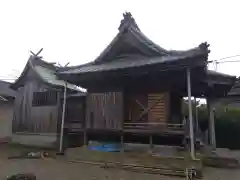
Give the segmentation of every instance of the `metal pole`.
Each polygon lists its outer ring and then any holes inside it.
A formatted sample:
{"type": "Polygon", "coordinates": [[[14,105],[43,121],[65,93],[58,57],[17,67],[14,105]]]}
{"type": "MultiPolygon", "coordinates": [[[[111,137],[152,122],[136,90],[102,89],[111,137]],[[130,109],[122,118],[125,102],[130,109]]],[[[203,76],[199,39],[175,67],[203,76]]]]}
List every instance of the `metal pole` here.
{"type": "Polygon", "coordinates": [[[194,143],[193,121],[192,107],[191,94],[191,75],[190,70],[191,69],[187,68],[187,84],[188,98],[188,102],[189,116],[190,136],[190,147],[191,155],[192,159],[195,159],[194,143]]]}
{"type": "Polygon", "coordinates": [[[64,127],[65,116],[66,104],[66,98],[67,86],[67,82],[65,82],[64,87],[64,96],[63,101],[62,116],[61,126],[60,139],[60,144],[59,151],[61,154],[63,147],[63,141],[64,127]]]}

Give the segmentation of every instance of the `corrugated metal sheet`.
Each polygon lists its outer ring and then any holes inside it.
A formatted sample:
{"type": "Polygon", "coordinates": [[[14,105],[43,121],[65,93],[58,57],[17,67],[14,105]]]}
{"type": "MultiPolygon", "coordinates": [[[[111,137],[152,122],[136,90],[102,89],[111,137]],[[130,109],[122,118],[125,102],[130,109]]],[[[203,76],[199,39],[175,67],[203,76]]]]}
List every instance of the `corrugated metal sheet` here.
{"type": "MultiPolygon", "coordinates": [[[[50,70],[40,66],[35,66],[35,68],[36,72],[40,75],[42,79],[51,84],[59,86],[63,86],[63,87],[65,86],[65,82],[63,80],[59,80],[55,74],[54,75],[55,71],[50,70]]],[[[77,86],[69,83],[67,83],[67,88],[70,89],[78,91],[82,91],[77,86]]]]}

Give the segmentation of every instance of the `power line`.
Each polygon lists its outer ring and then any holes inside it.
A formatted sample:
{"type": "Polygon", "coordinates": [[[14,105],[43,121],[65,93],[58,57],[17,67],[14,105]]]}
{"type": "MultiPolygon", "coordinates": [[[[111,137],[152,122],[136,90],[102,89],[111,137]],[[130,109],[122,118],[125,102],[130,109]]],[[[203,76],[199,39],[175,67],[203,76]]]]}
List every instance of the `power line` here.
{"type": "Polygon", "coordinates": [[[229,56],[219,59],[218,61],[231,58],[235,57],[239,57],[240,55],[232,55],[234,56],[229,56]]]}
{"type": "Polygon", "coordinates": [[[224,63],[229,63],[234,62],[232,63],[236,62],[240,62],[240,60],[231,60],[227,61],[223,61],[219,62],[220,61],[216,62],[217,64],[224,63]]]}
{"type": "Polygon", "coordinates": [[[220,61],[226,59],[237,57],[239,57],[240,55],[232,55],[234,56],[229,56],[225,57],[215,60],[208,61],[208,63],[211,63],[220,61]]]}
{"type": "Polygon", "coordinates": [[[236,54],[238,55],[229,56],[221,58],[217,60],[208,61],[208,63],[213,63],[213,64],[215,71],[217,71],[218,65],[218,64],[223,63],[233,63],[240,62],[240,60],[233,60],[221,61],[223,60],[236,57],[239,57],[240,55],[236,54]]]}

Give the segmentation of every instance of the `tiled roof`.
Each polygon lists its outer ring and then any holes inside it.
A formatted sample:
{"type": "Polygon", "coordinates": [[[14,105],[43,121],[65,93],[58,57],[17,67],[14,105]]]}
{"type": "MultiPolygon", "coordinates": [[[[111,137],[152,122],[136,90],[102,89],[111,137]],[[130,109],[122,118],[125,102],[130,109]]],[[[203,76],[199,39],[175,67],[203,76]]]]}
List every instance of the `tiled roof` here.
{"type": "Polygon", "coordinates": [[[202,55],[200,54],[201,53],[197,54],[193,52],[189,52],[181,55],[175,56],[177,55],[168,56],[164,56],[148,58],[128,59],[119,59],[116,61],[109,61],[104,63],[98,64],[91,64],[79,67],[80,68],[75,68],[65,71],[61,72],[61,74],[80,74],[90,72],[99,72],[115,70],[128,68],[132,68],[150,65],[160,64],[164,64],[169,65],[167,64],[172,63],[189,58],[195,57],[198,55],[202,55]]]}
{"type": "Polygon", "coordinates": [[[198,56],[202,56],[201,62],[202,65],[206,64],[207,58],[209,52],[207,43],[203,43],[196,47],[185,51],[181,51],[167,50],[163,48],[156,44],[143,34],[131,14],[127,12],[123,14],[124,18],[121,22],[118,33],[112,41],[100,54],[95,60],[87,64],[80,66],[78,66],[59,71],[60,74],[78,74],[93,72],[97,72],[115,70],[127,68],[131,68],[151,65],[160,64],[177,63],[187,58],[192,58],[193,61],[190,63],[194,63],[194,58],[198,56]],[[140,58],[132,58],[133,54],[137,54],[140,55],[140,58]],[[119,56],[127,56],[124,58],[119,58],[119,56]],[[136,50],[136,52],[131,51],[131,48],[136,50]]]}

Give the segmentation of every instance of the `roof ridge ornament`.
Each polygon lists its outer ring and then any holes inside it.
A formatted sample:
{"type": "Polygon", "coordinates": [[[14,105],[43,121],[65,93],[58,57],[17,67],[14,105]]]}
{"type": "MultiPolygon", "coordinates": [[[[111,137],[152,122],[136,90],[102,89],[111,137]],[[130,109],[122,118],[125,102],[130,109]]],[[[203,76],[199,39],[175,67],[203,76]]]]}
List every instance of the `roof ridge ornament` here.
{"type": "Polygon", "coordinates": [[[201,50],[206,52],[210,53],[209,46],[211,45],[206,42],[204,42],[200,44],[199,47],[201,50]]]}
{"type": "Polygon", "coordinates": [[[120,30],[118,31],[122,31],[127,29],[131,26],[132,26],[137,29],[140,30],[137,24],[136,23],[134,18],[133,18],[131,13],[130,12],[127,12],[123,13],[123,20],[122,18],[121,23],[118,29],[120,30]]]}
{"type": "Polygon", "coordinates": [[[37,58],[42,59],[42,56],[37,56],[42,52],[43,48],[41,48],[36,54],[31,51],[30,52],[33,56],[37,58]]]}

